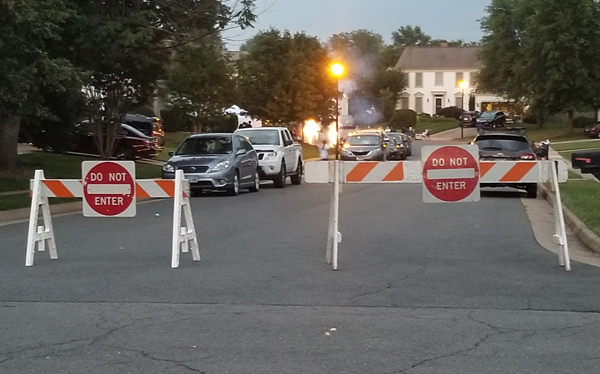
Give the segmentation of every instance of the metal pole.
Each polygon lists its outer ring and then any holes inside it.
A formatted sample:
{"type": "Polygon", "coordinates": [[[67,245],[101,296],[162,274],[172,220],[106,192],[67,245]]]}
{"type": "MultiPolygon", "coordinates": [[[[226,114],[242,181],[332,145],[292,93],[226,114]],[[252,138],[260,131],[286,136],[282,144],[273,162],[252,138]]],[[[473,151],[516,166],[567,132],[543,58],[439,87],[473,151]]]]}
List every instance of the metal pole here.
{"type": "Polygon", "coordinates": [[[340,78],[336,79],[336,129],[335,156],[335,160],[339,160],[339,120],[339,102],[338,104],[339,98],[339,79],[340,78]]]}

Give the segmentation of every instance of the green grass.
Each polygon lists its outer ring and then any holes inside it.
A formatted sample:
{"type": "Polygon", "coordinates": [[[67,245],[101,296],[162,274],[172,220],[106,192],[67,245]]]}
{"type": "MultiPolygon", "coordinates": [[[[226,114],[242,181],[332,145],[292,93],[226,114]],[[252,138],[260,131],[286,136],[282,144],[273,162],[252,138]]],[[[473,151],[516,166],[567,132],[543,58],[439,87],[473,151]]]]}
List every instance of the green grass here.
{"type": "Polygon", "coordinates": [[[415,128],[415,133],[421,133],[427,129],[430,129],[432,134],[438,133],[458,127],[458,121],[454,119],[444,118],[431,118],[429,119],[419,120],[415,128]]]}
{"type": "Polygon", "coordinates": [[[551,144],[551,147],[555,150],[559,152],[567,150],[595,149],[600,148],[600,140],[589,139],[591,140],[580,140],[576,142],[562,142],[559,144],[551,144]]]}
{"type": "Polygon", "coordinates": [[[580,180],[570,180],[560,185],[561,195],[563,203],[581,220],[597,235],[600,235],[600,183],[592,180],[580,180]]]}

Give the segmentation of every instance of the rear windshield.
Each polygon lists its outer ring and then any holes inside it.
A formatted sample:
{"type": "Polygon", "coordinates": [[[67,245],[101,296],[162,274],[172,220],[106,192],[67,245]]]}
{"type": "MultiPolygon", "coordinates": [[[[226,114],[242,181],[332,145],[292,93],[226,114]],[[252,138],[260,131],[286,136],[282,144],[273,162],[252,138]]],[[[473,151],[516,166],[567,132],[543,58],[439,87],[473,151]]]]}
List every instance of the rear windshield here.
{"type": "Polygon", "coordinates": [[[368,145],[379,145],[381,141],[380,137],[376,135],[356,135],[354,136],[349,136],[346,140],[346,144],[351,145],[349,146],[368,145]]]}
{"type": "Polygon", "coordinates": [[[198,137],[196,138],[189,138],[184,141],[175,153],[177,155],[198,155],[221,154],[231,153],[232,150],[231,137],[198,137]]]}
{"type": "Polygon", "coordinates": [[[485,112],[481,114],[480,118],[485,119],[491,119],[495,117],[496,113],[497,112],[485,112]]]}
{"type": "Polygon", "coordinates": [[[487,138],[478,139],[474,142],[478,146],[480,150],[494,150],[519,151],[530,151],[530,146],[527,140],[528,139],[515,137],[513,138],[489,137],[487,138]]]}
{"type": "Polygon", "coordinates": [[[153,127],[154,127],[152,122],[140,121],[131,121],[129,120],[125,123],[137,129],[147,136],[152,136],[153,127]]]}

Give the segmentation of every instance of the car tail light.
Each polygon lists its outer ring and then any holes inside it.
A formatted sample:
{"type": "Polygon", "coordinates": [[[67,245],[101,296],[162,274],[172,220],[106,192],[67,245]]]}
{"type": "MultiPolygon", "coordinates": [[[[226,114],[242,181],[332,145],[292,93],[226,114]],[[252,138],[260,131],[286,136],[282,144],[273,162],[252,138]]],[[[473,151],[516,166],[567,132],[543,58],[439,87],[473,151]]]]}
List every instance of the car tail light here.
{"type": "Polygon", "coordinates": [[[536,158],[535,154],[531,153],[524,153],[519,156],[520,159],[525,160],[535,160],[536,158]]]}

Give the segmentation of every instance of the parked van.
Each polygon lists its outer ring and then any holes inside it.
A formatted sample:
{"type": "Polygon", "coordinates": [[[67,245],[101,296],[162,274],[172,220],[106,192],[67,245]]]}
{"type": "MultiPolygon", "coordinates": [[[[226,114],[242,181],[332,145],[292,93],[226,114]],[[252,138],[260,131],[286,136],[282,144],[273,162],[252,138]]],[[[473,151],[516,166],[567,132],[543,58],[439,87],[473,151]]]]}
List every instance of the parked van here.
{"type": "Polygon", "coordinates": [[[157,139],[157,144],[162,147],[165,143],[164,138],[164,130],[160,118],[156,117],[148,117],[143,115],[137,114],[127,114],[124,123],[138,130],[147,136],[151,136],[157,139]]]}

